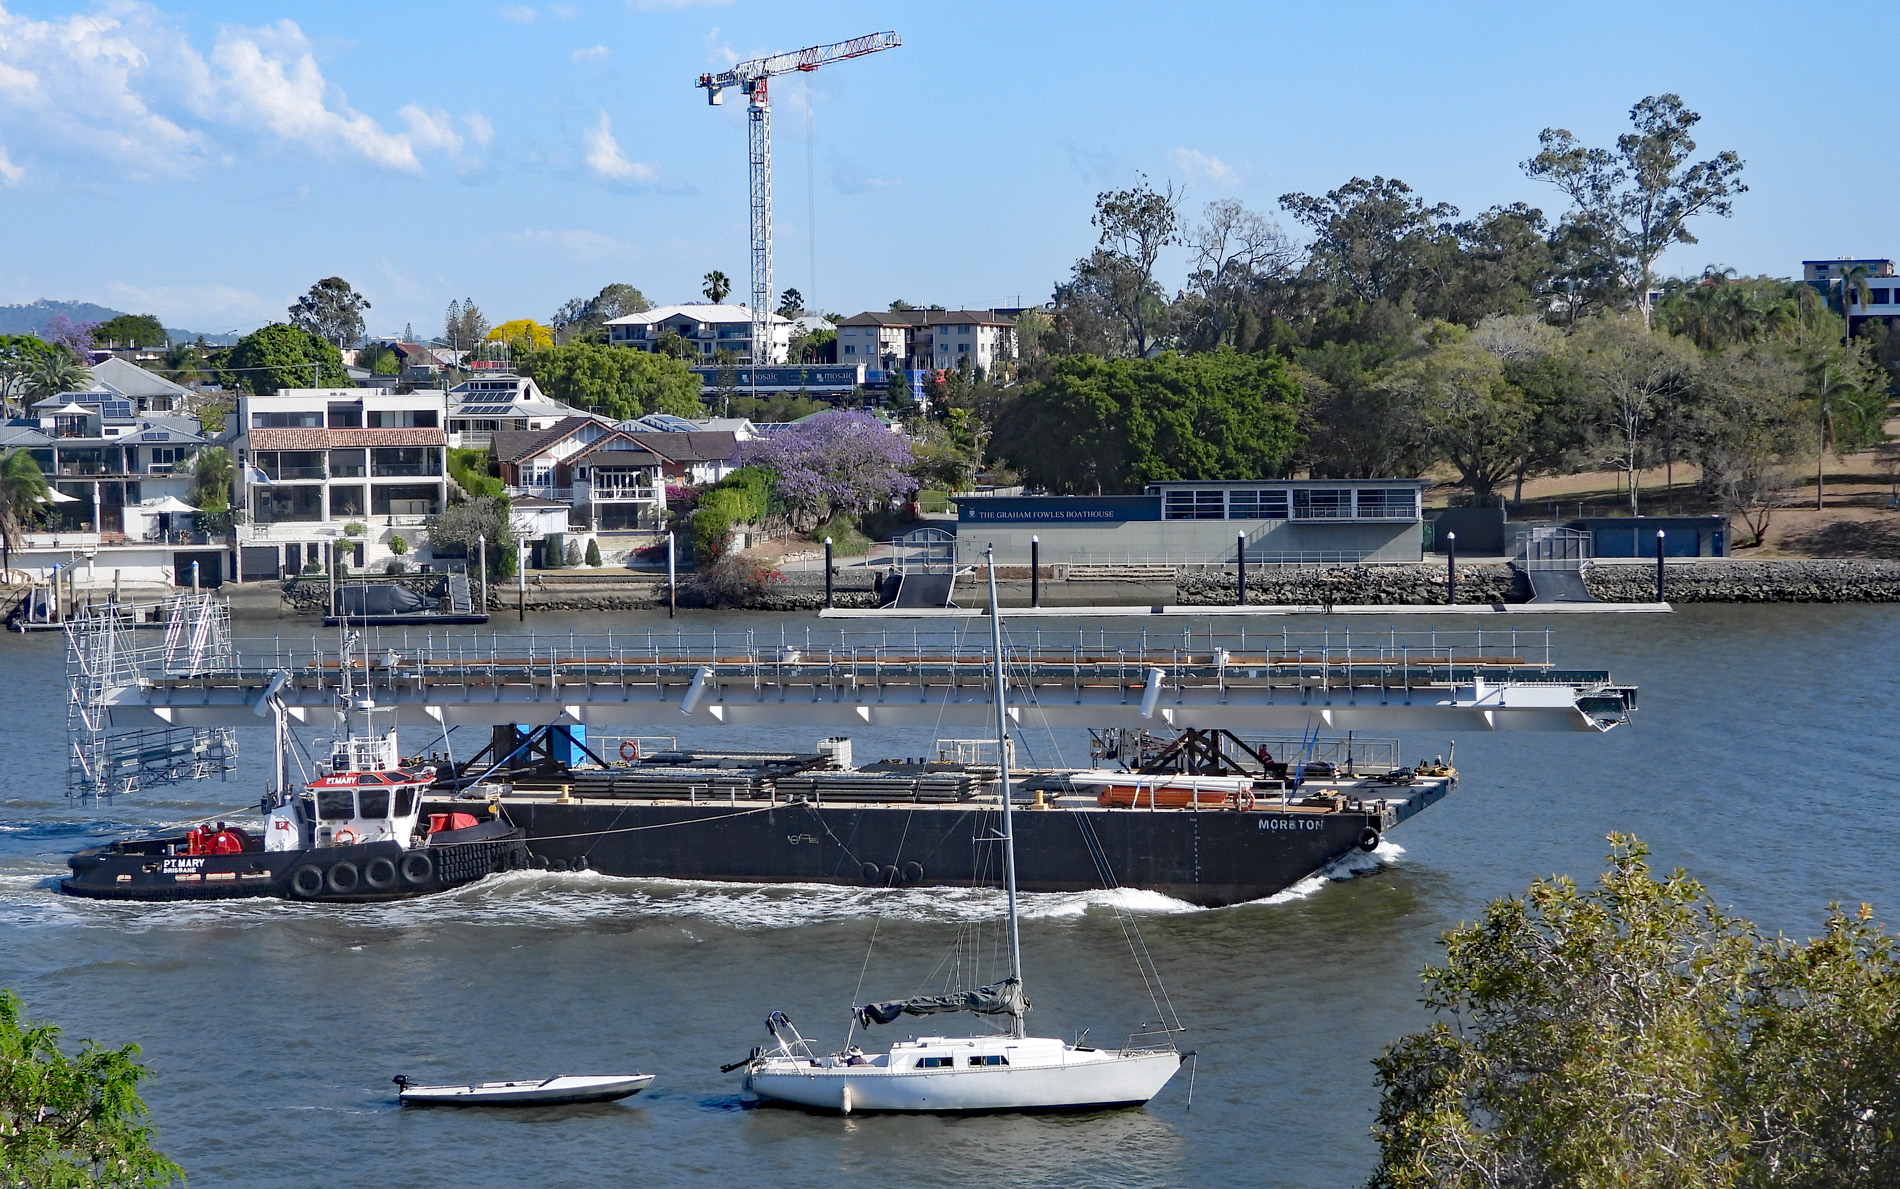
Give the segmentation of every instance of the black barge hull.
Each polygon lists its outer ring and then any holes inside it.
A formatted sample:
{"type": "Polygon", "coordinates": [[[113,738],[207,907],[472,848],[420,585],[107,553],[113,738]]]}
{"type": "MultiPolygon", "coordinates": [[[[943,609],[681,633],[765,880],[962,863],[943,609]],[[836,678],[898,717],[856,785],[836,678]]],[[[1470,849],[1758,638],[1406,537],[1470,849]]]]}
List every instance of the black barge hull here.
{"type": "MultiPolygon", "coordinates": [[[[560,870],[588,869],[612,876],[773,883],[818,883],[848,886],[998,886],[1001,873],[1000,808],[992,804],[923,805],[713,802],[554,801],[512,797],[504,802],[508,818],[524,830],[536,865],[560,870]]],[[[1019,887],[1028,892],[1064,892],[1100,889],[1112,881],[1208,907],[1242,903],[1277,894],[1355,852],[1374,849],[1384,832],[1444,797],[1450,785],[1428,785],[1361,810],[1189,809],[1024,808],[1015,814],[1019,887]]],[[[456,802],[427,806],[438,813],[458,807],[456,802]]]]}

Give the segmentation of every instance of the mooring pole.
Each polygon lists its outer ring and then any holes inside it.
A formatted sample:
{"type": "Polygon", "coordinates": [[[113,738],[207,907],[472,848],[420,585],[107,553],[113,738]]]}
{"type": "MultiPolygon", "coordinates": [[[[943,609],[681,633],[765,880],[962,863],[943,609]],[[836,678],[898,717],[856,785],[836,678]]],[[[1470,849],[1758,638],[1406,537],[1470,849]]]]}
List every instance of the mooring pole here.
{"type": "Polygon", "coordinates": [[[1040,573],[1039,550],[1039,536],[1032,535],[1031,542],[1031,607],[1040,607],[1039,577],[1040,573]]]}
{"type": "Polygon", "coordinates": [[[1456,532],[1446,532],[1447,552],[1447,572],[1448,588],[1447,603],[1456,605],[1457,599],[1456,550],[1456,532]]]}
{"type": "Polygon", "coordinates": [[[676,558],[676,540],[674,532],[669,531],[667,535],[668,601],[669,618],[675,618],[677,603],[676,558]]]}
{"type": "Polygon", "coordinates": [[[336,548],[334,539],[324,544],[328,563],[326,567],[327,573],[328,601],[329,615],[334,618],[336,614],[336,548]]]}
{"type": "Polygon", "coordinates": [[[488,610],[487,589],[488,581],[486,570],[485,550],[486,542],[485,533],[478,535],[478,577],[481,614],[486,615],[488,610]]]}
{"type": "Polygon", "coordinates": [[[525,622],[525,603],[526,537],[518,537],[516,543],[518,622],[525,622]]]}
{"type": "Polygon", "coordinates": [[[1665,531],[1659,529],[1656,533],[1655,553],[1656,561],[1656,585],[1655,602],[1660,603],[1665,602],[1665,531]]]}
{"type": "Polygon", "coordinates": [[[191,563],[191,581],[192,591],[195,596],[200,593],[200,575],[199,564],[196,560],[191,563]]]}
{"type": "Polygon", "coordinates": [[[1246,539],[1244,532],[1236,533],[1237,546],[1237,605],[1243,606],[1247,605],[1246,572],[1246,555],[1245,551],[1246,539]]]}
{"type": "Polygon", "coordinates": [[[833,607],[834,592],[833,569],[833,539],[828,536],[824,539],[825,593],[824,606],[828,609],[833,607]]]}

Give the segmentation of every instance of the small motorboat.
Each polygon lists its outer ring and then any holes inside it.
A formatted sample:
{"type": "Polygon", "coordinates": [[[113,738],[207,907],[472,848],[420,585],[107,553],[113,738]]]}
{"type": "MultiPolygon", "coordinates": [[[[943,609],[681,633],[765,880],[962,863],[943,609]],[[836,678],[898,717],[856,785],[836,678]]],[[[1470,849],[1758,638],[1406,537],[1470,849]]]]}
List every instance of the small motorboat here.
{"type": "Polygon", "coordinates": [[[613,1101],[637,1094],[651,1084],[655,1074],[594,1076],[560,1076],[544,1079],[487,1082],[473,1085],[415,1085],[403,1074],[392,1079],[399,1088],[399,1100],[402,1105],[493,1106],[524,1105],[559,1105],[613,1101]]]}

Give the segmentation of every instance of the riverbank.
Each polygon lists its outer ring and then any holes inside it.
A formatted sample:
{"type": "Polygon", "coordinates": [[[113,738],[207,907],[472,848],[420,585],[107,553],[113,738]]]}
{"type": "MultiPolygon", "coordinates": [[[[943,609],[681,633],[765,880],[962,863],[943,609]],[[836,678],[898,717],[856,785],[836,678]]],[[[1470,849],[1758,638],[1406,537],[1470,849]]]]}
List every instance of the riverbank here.
{"type": "MultiPolygon", "coordinates": [[[[1677,558],[1666,563],[1665,599],[1672,603],[1900,603],[1900,562],[1866,559],[1764,559],[1677,558]]],[[[1248,604],[1263,606],[1433,606],[1447,603],[1446,564],[1433,562],[1368,566],[1252,567],[1248,575],[1248,604]]],[[[1042,607],[1221,607],[1235,604],[1233,570],[1217,569],[1079,575],[1047,566],[1035,592],[1042,607]]],[[[666,583],[656,576],[638,573],[557,571],[531,574],[521,592],[512,582],[492,585],[486,594],[489,613],[501,616],[518,608],[534,612],[653,611],[666,606],[666,583]]],[[[286,584],[262,582],[222,588],[236,610],[247,615],[304,618],[321,614],[328,588],[322,581],[299,579],[286,584]]],[[[1589,563],[1583,584],[1595,598],[1606,603],[1645,604],[1656,601],[1656,571],[1652,561],[1608,559],[1589,563]]],[[[1525,604],[1533,595],[1525,576],[1506,563],[1488,561],[1458,564],[1459,604],[1525,604]]],[[[803,571],[783,575],[731,610],[817,611],[825,605],[823,573],[803,571]]],[[[850,569],[833,579],[833,606],[868,610],[884,603],[878,584],[883,571],[850,569]]],[[[1023,566],[999,572],[998,592],[1005,607],[1029,607],[1033,589],[1023,566]]],[[[966,609],[989,606],[981,572],[958,580],[954,601],[966,609]]],[[[679,592],[681,609],[707,609],[707,599],[686,581],[679,592]]],[[[412,584],[429,581],[420,575],[389,579],[412,584]]]]}

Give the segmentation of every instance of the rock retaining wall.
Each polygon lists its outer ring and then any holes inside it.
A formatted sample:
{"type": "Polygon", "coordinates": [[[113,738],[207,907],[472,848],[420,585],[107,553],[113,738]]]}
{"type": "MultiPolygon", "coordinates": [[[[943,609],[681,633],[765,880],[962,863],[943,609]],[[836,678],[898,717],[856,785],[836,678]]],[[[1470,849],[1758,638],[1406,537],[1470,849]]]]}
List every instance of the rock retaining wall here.
{"type": "MultiPolygon", "coordinates": [[[[1900,562],[1862,559],[1840,560],[1795,559],[1752,561],[1713,559],[1705,561],[1669,561],[1666,566],[1665,597],[1668,602],[1786,603],[1900,602],[1900,562]]],[[[1655,564],[1609,565],[1598,563],[1585,569],[1585,584],[1598,599],[1609,602],[1646,602],[1655,600],[1655,564]]]]}
{"type": "MultiPolygon", "coordinates": [[[[1249,566],[1247,587],[1250,604],[1340,605],[1425,605],[1446,603],[1447,569],[1441,562],[1406,565],[1352,566],[1249,566]]],[[[1528,583],[1509,566],[1497,564],[1458,565],[1458,601],[1462,603],[1525,602],[1531,597],[1528,583]]],[[[1176,579],[1176,603],[1195,606],[1232,605],[1235,601],[1235,575],[1232,569],[1182,571],[1176,579]]]]}

